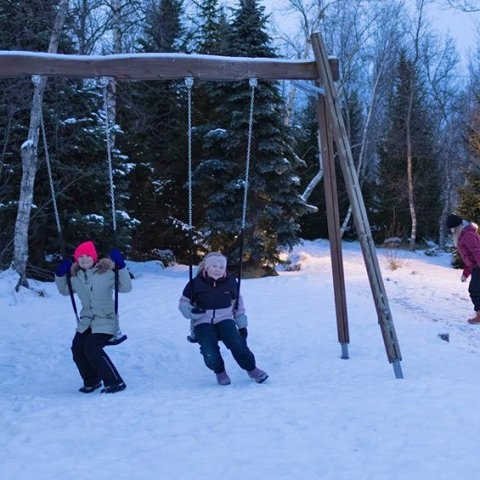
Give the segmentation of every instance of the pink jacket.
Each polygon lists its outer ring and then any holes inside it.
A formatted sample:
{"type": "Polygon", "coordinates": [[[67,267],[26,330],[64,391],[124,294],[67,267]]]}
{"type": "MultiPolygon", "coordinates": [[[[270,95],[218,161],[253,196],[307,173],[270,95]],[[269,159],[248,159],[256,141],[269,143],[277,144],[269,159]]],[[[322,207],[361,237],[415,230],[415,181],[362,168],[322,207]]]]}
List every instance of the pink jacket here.
{"type": "Polygon", "coordinates": [[[464,272],[465,277],[469,276],[475,267],[480,267],[480,236],[475,225],[469,224],[464,227],[460,233],[457,244],[458,251],[465,265],[464,272]]]}

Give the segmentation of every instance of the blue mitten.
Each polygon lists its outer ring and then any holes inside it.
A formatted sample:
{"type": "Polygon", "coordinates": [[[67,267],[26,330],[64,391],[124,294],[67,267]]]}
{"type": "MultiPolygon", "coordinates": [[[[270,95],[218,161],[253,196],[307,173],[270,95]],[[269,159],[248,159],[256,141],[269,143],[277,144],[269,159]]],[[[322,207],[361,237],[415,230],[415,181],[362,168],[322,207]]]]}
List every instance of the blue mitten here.
{"type": "Polygon", "coordinates": [[[241,314],[234,315],[234,319],[237,326],[240,329],[247,327],[248,323],[248,319],[246,314],[243,313],[241,314]]]}
{"type": "Polygon", "coordinates": [[[55,275],[58,277],[62,277],[69,271],[70,271],[72,265],[72,261],[68,259],[64,259],[57,267],[55,271],[55,275]]]}
{"type": "Polygon", "coordinates": [[[119,250],[115,248],[113,248],[110,253],[110,257],[113,262],[115,262],[115,263],[118,268],[118,269],[122,269],[126,267],[125,261],[123,256],[119,250]]]}

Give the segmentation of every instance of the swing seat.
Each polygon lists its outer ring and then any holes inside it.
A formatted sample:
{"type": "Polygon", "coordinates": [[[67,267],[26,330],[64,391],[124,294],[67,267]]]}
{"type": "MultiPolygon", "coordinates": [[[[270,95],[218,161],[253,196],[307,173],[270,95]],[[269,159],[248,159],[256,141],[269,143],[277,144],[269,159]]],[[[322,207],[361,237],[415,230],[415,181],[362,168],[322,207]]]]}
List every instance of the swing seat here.
{"type": "Polygon", "coordinates": [[[107,346],[113,346],[118,345],[124,342],[128,338],[126,334],[118,333],[110,339],[106,345],[107,346]]]}

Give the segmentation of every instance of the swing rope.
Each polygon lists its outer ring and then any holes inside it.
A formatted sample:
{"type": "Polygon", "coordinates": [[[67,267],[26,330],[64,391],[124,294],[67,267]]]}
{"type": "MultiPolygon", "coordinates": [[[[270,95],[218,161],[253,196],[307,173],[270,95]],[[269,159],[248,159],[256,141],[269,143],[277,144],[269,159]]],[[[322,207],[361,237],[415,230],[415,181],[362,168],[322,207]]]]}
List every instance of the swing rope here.
{"type": "Polygon", "coordinates": [[[249,175],[251,156],[251,151],[253,132],[253,121],[254,109],[255,93],[255,89],[258,83],[257,78],[249,78],[250,94],[250,104],[248,125],[247,142],[247,150],[245,168],[244,191],[243,201],[242,216],[241,228],[242,232],[245,229],[246,223],[247,203],[249,184],[249,175]]]}
{"type": "Polygon", "coordinates": [[[114,246],[117,247],[116,228],[116,216],[114,186],[113,178],[112,155],[112,149],[111,128],[109,119],[108,100],[108,85],[109,79],[107,78],[103,80],[103,96],[105,116],[104,124],[105,130],[105,137],[107,148],[107,162],[108,168],[109,190],[112,214],[112,224],[114,239],[114,246]]]}
{"type": "Polygon", "coordinates": [[[248,201],[249,181],[249,177],[253,131],[253,117],[254,111],[255,89],[258,83],[257,78],[249,78],[250,94],[250,103],[247,138],[247,150],[245,166],[244,189],[242,212],[241,227],[239,238],[239,245],[240,243],[239,254],[238,281],[237,296],[234,309],[238,310],[241,283],[243,272],[244,237],[244,233],[246,228],[246,220],[248,201]]]}
{"type": "Polygon", "coordinates": [[[57,230],[58,238],[62,252],[64,254],[64,245],[61,227],[59,214],[56,199],[56,194],[53,179],[50,158],[47,142],[42,109],[41,108],[39,113],[40,119],[40,123],[42,138],[44,149],[48,176],[53,207],[57,230]]]}
{"type": "MultiPolygon", "coordinates": [[[[242,208],[241,227],[239,237],[240,248],[239,255],[239,260],[237,297],[234,309],[238,309],[241,281],[243,270],[244,232],[246,228],[246,221],[248,201],[249,179],[253,131],[253,123],[255,96],[255,89],[258,83],[256,78],[249,78],[250,93],[249,114],[248,123],[246,160],[245,165],[244,188],[242,208]]],[[[185,77],[185,84],[187,88],[187,144],[188,166],[188,219],[189,241],[190,258],[189,265],[189,280],[191,291],[191,297],[190,301],[193,306],[193,226],[192,217],[193,206],[192,155],[192,95],[193,77],[185,77]]]]}
{"type": "MultiPolygon", "coordinates": [[[[55,218],[57,229],[58,240],[62,254],[62,258],[66,260],[66,255],[58,209],[56,199],[56,193],[52,173],[51,164],[47,141],[43,116],[43,110],[41,106],[39,112],[41,132],[45,155],[45,159],[46,163],[49,182],[51,195],[55,218]]],[[[77,325],[80,321],[71,283],[71,273],[68,269],[66,273],[66,277],[69,294],[76,319],[77,325]]]]}
{"type": "MultiPolygon", "coordinates": [[[[188,166],[188,221],[189,243],[189,280],[190,288],[193,289],[193,247],[194,249],[193,240],[193,200],[192,185],[193,181],[192,168],[192,89],[194,81],[192,77],[185,77],[184,81],[187,88],[187,144],[188,166]]],[[[193,292],[191,295],[191,302],[193,302],[193,292]]]]}
{"type": "MultiPolygon", "coordinates": [[[[115,194],[115,188],[113,178],[112,145],[111,130],[112,126],[110,124],[108,104],[108,84],[110,80],[107,76],[102,79],[103,86],[104,118],[105,137],[107,149],[107,163],[108,171],[109,191],[111,206],[112,224],[114,247],[117,248],[117,232],[116,217],[115,194]]],[[[128,337],[120,332],[118,309],[119,299],[119,272],[118,267],[115,263],[114,272],[114,311],[115,315],[117,332],[109,342],[109,344],[114,345],[121,343],[128,337]]]]}

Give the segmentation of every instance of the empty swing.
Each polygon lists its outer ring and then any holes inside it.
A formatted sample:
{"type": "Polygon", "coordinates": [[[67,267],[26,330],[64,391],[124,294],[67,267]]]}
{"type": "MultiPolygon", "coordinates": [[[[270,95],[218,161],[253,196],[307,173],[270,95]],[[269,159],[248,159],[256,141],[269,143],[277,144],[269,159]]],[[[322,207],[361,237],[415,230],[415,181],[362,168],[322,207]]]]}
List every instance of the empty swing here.
{"type": "MultiPolygon", "coordinates": [[[[244,180],[243,181],[244,187],[240,230],[238,239],[239,243],[239,263],[237,277],[237,294],[234,307],[234,311],[238,310],[242,275],[243,269],[244,235],[246,227],[246,218],[248,203],[249,177],[253,131],[253,117],[254,111],[255,89],[258,83],[257,78],[249,78],[250,93],[249,116],[248,120],[247,145],[244,180]]],[[[194,247],[193,240],[193,185],[192,162],[192,97],[193,77],[185,77],[185,83],[187,90],[187,144],[188,166],[188,221],[189,243],[189,281],[191,292],[190,304],[192,305],[192,313],[201,313],[198,306],[194,303],[193,280],[193,251],[194,247]]],[[[187,336],[187,340],[193,343],[196,342],[194,334],[187,336]]]]}
{"type": "MultiPolygon", "coordinates": [[[[62,260],[68,259],[67,258],[56,198],[55,186],[54,185],[50,158],[44,123],[42,107],[40,105],[40,124],[43,143],[52,203],[53,207],[57,231],[59,245],[62,253],[62,260]]],[[[114,248],[117,244],[115,209],[115,204],[111,150],[110,128],[109,124],[107,106],[107,85],[105,81],[104,86],[105,129],[107,149],[107,161],[108,167],[109,189],[112,211],[112,223],[114,242],[114,248]]],[[[114,272],[115,277],[114,284],[114,312],[116,324],[116,332],[106,345],[109,346],[118,345],[127,339],[127,335],[121,332],[119,324],[118,304],[119,282],[118,266],[115,263],[114,272]]],[[[69,294],[77,325],[80,323],[80,319],[71,282],[71,274],[68,269],[66,273],[66,278],[69,294]]]]}

